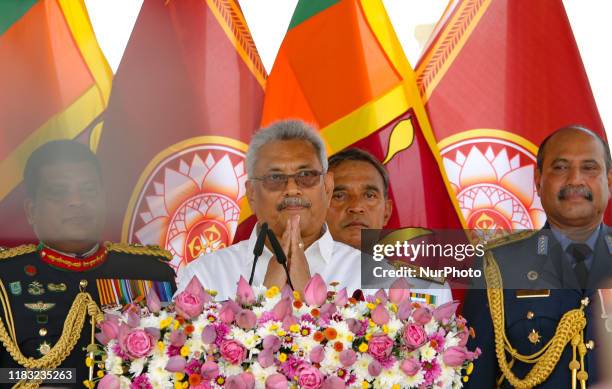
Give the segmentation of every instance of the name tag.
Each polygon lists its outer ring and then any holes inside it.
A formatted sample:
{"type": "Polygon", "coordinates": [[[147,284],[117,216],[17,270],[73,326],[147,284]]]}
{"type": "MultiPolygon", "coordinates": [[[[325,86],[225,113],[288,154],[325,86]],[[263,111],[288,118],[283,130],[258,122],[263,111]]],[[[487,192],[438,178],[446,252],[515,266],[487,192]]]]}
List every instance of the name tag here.
{"type": "Polygon", "coordinates": [[[527,298],[545,298],[550,296],[550,290],[548,289],[541,289],[537,290],[527,289],[520,289],[516,291],[516,297],[520,299],[527,298]]]}

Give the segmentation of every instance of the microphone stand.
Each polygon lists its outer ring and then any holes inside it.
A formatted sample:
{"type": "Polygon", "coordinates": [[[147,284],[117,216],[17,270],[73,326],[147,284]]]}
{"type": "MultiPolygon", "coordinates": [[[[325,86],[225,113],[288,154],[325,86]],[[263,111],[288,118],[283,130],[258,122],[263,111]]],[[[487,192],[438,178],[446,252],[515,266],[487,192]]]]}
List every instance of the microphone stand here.
{"type": "Polygon", "coordinates": [[[254,275],[255,270],[258,259],[261,255],[263,251],[265,240],[269,230],[267,223],[263,223],[259,232],[253,251],[254,259],[250,275],[249,282],[250,287],[253,281],[254,275]]]}

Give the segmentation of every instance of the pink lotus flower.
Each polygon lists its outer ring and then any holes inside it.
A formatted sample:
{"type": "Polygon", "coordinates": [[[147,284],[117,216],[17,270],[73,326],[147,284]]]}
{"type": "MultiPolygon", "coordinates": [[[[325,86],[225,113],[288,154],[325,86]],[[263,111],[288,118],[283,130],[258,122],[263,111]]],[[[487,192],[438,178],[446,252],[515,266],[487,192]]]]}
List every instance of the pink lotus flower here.
{"type": "Polygon", "coordinates": [[[263,340],[263,348],[271,350],[273,352],[275,352],[279,350],[282,344],[281,340],[276,336],[274,335],[267,335],[263,340]]]}
{"type": "Polygon", "coordinates": [[[337,310],[335,305],[331,303],[325,303],[321,306],[320,311],[321,317],[326,318],[330,318],[337,310]]]}
{"type": "Polygon", "coordinates": [[[468,357],[467,350],[463,347],[458,346],[450,347],[444,351],[442,357],[445,364],[450,367],[458,367],[462,365],[468,357]]]}
{"type": "Polygon", "coordinates": [[[146,299],[146,304],[150,312],[154,313],[158,313],[161,309],[161,302],[155,290],[151,289],[147,292],[146,299]]]}
{"type": "Polygon", "coordinates": [[[340,361],[344,367],[349,367],[353,365],[356,361],[357,357],[356,352],[351,349],[346,349],[342,351],[341,350],[339,357],[340,361]]]}
{"type": "Polygon", "coordinates": [[[455,313],[459,305],[459,301],[451,301],[443,304],[435,308],[433,312],[433,317],[439,322],[446,324],[451,318],[455,313]]]}
{"type": "Polygon", "coordinates": [[[390,356],[393,348],[393,340],[388,337],[389,336],[382,334],[374,335],[369,342],[368,347],[368,353],[377,360],[383,360],[390,356]]]}
{"type": "Polygon", "coordinates": [[[107,340],[117,339],[119,334],[119,318],[115,315],[106,314],[104,322],[103,320],[99,325],[101,332],[107,340]]]}
{"type": "Polygon", "coordinates": [[[421,367],[419,362],[414,358],[410,358],[410,359],[405,360],[401,363],[400,368],[405,374],[409,376],[413,376],[417,374],[421,367]]]}
{"type": "Polygon", "coordinates": [[[127,327],[122,326],[120,329],[119,342],[121,348],[130,358],[135,359],[150,355],[154,347],[156,340],[153,336],[142,329],[130,329],[127,327]]]}
{"type": "Polygon", "coordinates": [[[469,332],[468,327],[464,327],[461,331],[458,332],[456,336],[459,340],[459,346],[466,346],[467,343],[469,339],[469,332]]]}
{"type": "Polygon", "coordinates": [[[241,309],[237,303],[232,300],[226,300],[223,304],[219,312],[219,319],[223,322],[227,324],[231,324],[235,319],[236,315],[241,309]]]}
{"type": "Polygon", "coordinates": [[[310,351],[309,356],[309,358],[312,363],[319,363],[323,360],[325,356],[325,352],[322,346],[316,346],[310,351]]]}
{"type": "Polygon", "coordinates": [[[374,294],[374,298],[378,300],[381,304],[385,304],[387,302],[388,298],[388,297],[384,289],[380,289],[374,294]]]}
{"type": "Polygon", "coordinates": [[[169,372],[176,373],[183,373],[185,370],[186,360],[181,356],[172,356],[174,357],[170,357],[165,367],[165,370],[169,372]]]}
{"type": "Polygon", "coordinates": [[[417,324],[409,324],[404,328],[403,337],[404,342],[410,349],[415,349],[423,345],[427,340],[427,336],[422,326],[417,324]]]}
{"type": "Polygon", "coordinates": [[[299,323],[296,317],[292,316],[293,315],[288,315],[287,317],[286,315],[282,321],[282,328],[287,331],[289,330],[292,325],[297,324],[299,323]]]}
{"type": "Polygon", "coordinates": [[[215,362],[211,361],[207,361],[202,365],[200,369],[200,373],[203,379],[207,380],[211,380],[216,378],[219,374],[219,368],[217,364],[215,362]]]}
{"type": "Polygon", "coordinates": [[[292,306],[290,300],[287,298],[283,298],[273,307],[272,312],[275,319],[281,321],[292,312],[292,306]]]}
{"type": "Polygon", "coordinates": [[[321,306],[326,301],[327,297],[327,286],[321,276],[317,273],[309,280],[304,289],[304,298],[307,304],[313,306],[321,306]]]}
{"type": "Polygon", "coordinates": [[[224,389],[251,389],[254,387],[255,383],[254,377],[249,373],[244,372],[238,375],[235,375],[228,377],[224,385],[224,389]]]}
{"type": "Polygon", "coordinates": [[[130,309],[127,313],[127,325],[132,328],[135,328],[139,326],[140,322],[140,318],[139,314],[134,311],[134,309],[130,309]]]}
{"type": "Polygon", "coordinates": [[[334,304],[339,307],[341,307],[345,306],[348,302],[348,296],[346,288],[342,288],[336,295],[334,299],[334,304]]]}
{"type": "Polygon", "coordinates": [[[121,386],[119,377],[113,374],[106,374],[100,381],[97,386],[98,389],[120,389],[121,386]]]}
{"type": "Polygon", "coordinates": [[[368,372],[371,376],[376,377],[380,374],[382,370],[382,366],[381,365],[377,360],[373,360],[368,366],[368,372]]]}
{"type": "Polygon", "coordinates": [[[424,325],[428,323],[431,319],[432,315],[429,309],[425,307],[420,307],[416,309],[415,309],[412,315],[413,318],[417,324],[424,325]]]}
{"type": "Polygon", "coordinates": [[[400,320],[407,320],[410,316],[412,312],[412,305],[410,301],[411,300],[405,300],[404,302],[400,303],[398,307],[397,318],[400,320]]]}
{"type": "Polygon", "coordinates": [[[241,364],[246,357],[247,351],[243,345],[238,342],[234,340],[223,340],[220,345],[219,351],[220,351],[222,357],[230,363],[236,365],[241,364]]]}
{"type": "Polygon", "coordinates": [[[285,284],[281,290],[281,298],[288,298],[291,300],[293,300],[293,291],[289,285],[287,284],[285,284]]]}
{"type": "Polygon", "coordinates": [[[236,315],[236,322],[239,327],[246,330],[249,330],[255,327],[257,320],[255,313],[251,310],[243,309],[236,315]]]}
{"type": "Polygon", "coordinates": [[[273,352],[271,349],[264,349],[258,354],[257,358],[258,362],[264,369],[268,367],[273,365],[275,360],[273,352]]]}
{"type": "Polygon", "coordinates": [[[288,382],[285,376],[281,374],[273,374],[266,379],[265,385],[265,389],[288,389],[288,382]]]}
{"type": "Polygon", "coordinates": [[[212,325],[208,325],[203,329],[201,337],[202,338],[202,342],[206,344],[211,344],[215,342],[217,335],[215,327],[212,325]]]}
{"type": "Polygon", "coordinates": [[[405,301],[410,301],[410,285],[403,277],[393,282],[389,290],[389,300],[394,304],[399,305],[405,301]]]}
{"type": "Polygon", "coordinates": [[[390,316],[387,310],[383,305],[384,304],[380,304],[375,307],[373,311],[371,311],[371,318],[376,324],[381,326],[388,323],[390,319],[390,316]]]}
{"type": "Polygon", "coordinates": [[[210,300],[210,296],[205,292],[196,276],[194,276],[189,283],[183,292],[177,295],[174,300],[176,312],[185,318],[190,319],[197,317],[202,313],[204,304],[210,300]]]}
{"type": "Polygon", "coordinates": [[[241,275],[237,285],[236,302],[239,304],[246,305],[246,306],[254,304],[256,300],[253,290],[246,280],[242,276],[241,275]]]}
{"type": "Polygon", "coordinates": [[[343,380],[336,376],[330,376],[325,380],[323,384],[322,389],[342,389],[346,388],[346,384],[343,380]]]}
{"type": "Polygon", "coordinates": [[[179,347],[179,348],[183,346],[186,340],[186,334],[181,330],[175,330],[177,331],[173,331],[170,333],[170,337],[169,339],[172,346],[179,347]]]}
{"type": "Polygon", "coordinates": [[[318,389],[322,387],[324,378],[321,372],[316,368],[308,364],[304,364],[299,368],[297,373],[298,377],[298,383],[300,388],[307,389],[318,389]]]}

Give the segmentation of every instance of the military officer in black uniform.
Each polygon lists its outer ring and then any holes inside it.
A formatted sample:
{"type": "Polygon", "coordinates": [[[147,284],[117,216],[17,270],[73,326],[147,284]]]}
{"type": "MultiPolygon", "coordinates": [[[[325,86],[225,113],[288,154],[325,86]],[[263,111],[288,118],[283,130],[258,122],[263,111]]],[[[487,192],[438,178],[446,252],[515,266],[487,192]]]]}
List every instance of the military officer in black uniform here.
{"type": "Polygon", "coordinates": [[[612,189],[612,165],[609,146],[593,132],[580,126],[570,126],[558,130],[545,139],[539,148],[535,178],[536,185],[548,222],[543,230],[532,232],[521,232],[490,243],[484,259],[488,289],[475,289],[468,292],[465,303],[464,314],[476,335],[469,346],[482,348],[482,354],[475,364],[475,369],[466,386],[470,388],[521,387],[562,388],[583,388],[596,382],[598,377],[597,368],[601,368],[603,361],[597,359],[596,327],[603,326],[602,295],[598,287],[611,287],[602,283],[612,275],[612,228],[603,224],[603,217],[612,189]]]}
{"type": "MultiPolygon", "coordinates": [[[[53,141],[42,146],[33,152],[26,165],[23,177],[27,192],[25,203],[26,215],[40,242],[0,251],[0,299],[2,303],[0,334],[0,366],[14,368],[26,366],[44,368],[57,366],[76,369],[75,383],[58,385],[64,387],[82,387],[90,372],[85,363],[87,354],[85,350],[92,340],[91,316],[95,314],[96,306],[106,309],[117,309],[154,290],[163,302],[169,302],[176,288],[174,272],[167,262],[171,257],[169,253],[156,247],[131,246],[100,241],[105,217],[104,197],[99,165],[95,155],[85,146],[75,141],[53,141]],[[84,293],[88,293],[97,305],[92,305],[84,293]]],[[[5,383],[1,387],[11,387],[5,383]]]]}

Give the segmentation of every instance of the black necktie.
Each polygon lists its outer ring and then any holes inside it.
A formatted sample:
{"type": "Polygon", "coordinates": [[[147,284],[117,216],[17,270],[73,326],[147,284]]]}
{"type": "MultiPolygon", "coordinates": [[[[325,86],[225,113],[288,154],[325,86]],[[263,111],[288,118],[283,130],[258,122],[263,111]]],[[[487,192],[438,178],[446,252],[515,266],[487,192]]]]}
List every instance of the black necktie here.
{"type": "Polygon", "coordinates": [[[585,289],[588,277],[588,270],[585,261],[587,257],[592,253],[591,248],[587,244],[581,243],[573,243],[568,246],[567,251],[575,260],[574,269],[575,274],[578,281],[581,287],[585,289]]]}

